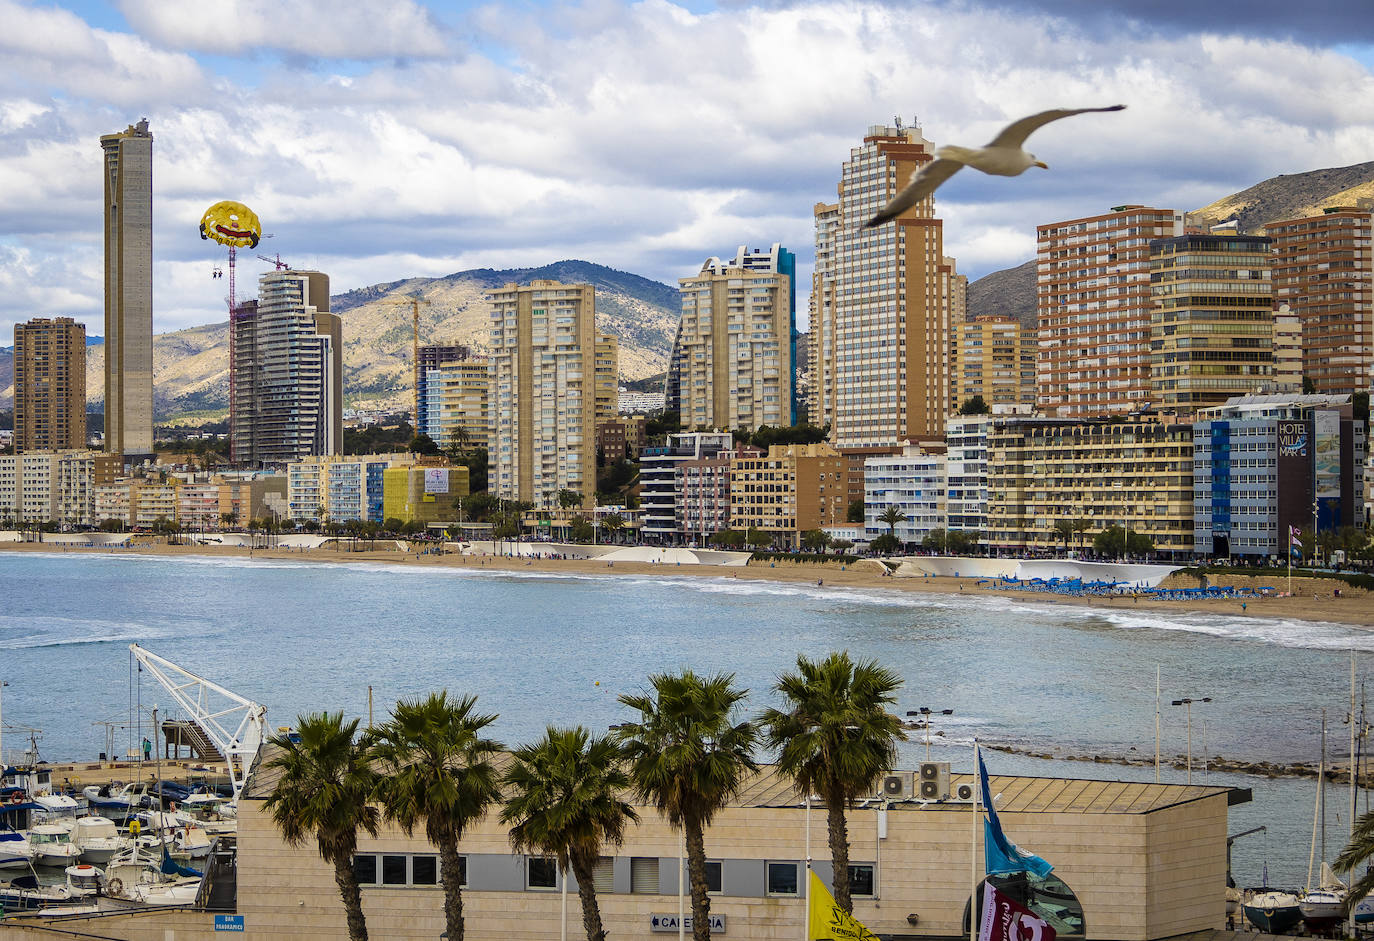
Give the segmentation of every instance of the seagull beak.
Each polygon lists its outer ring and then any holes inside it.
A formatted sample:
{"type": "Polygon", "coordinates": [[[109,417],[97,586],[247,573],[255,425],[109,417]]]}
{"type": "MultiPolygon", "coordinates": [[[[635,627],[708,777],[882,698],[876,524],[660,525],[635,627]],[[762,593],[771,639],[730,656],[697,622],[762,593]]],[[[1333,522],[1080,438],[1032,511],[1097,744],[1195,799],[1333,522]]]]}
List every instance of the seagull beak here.
{"type": "Polygon", "coordinates": [[[1042,161],[1037,160],[1031,165],[1044,169],[1048,169],[1048,165],[1042,161]]]}

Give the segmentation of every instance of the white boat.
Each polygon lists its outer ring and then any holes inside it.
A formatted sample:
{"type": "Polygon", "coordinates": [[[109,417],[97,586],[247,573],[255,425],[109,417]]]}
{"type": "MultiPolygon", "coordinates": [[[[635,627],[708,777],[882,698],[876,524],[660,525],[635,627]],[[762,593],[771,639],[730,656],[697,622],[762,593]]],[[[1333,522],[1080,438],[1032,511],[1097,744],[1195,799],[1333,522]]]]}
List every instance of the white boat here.
{"type": "Polygon", "coordinates": [[[142,906],[150,905],[167,906],[189,905],[195,901],[203,877],[163,873],[163,858],[161,854],[142,847],[135,847],[118,854],[106,868],[104,890],[108,898],[130,904],[142,906]]]}
{"type": "Polygon", "coordinates": [[[59,824],[43,824],[29,829],[29,842],[34,851],[34,865],[66,868],[78,862],[81,850],[71,841],[69,828],[59,824]]]}
{"type": "Polygon", "coordinates": [[[181,801],[180,806],[181,811],[211,832],[233,832],[232,825],[236,818],[236,807],[234,802],[217,794],[203,793],[193,793],[181,801]],[[220,825],[230,825],[228,830],[219,829],[220,825]]]}
{"type": "Polygon", "coordinates": [[[34,862],[34,851],[24,834],[17,831],[0,832],[0,870],[28,870],[34,862]]]}
{"type": "Polygon", "coordinates": [[[1326,847],[1325,828],[1326,736],[1326,713],[1323,709],[1321,724],[1321,761],[1319,765],[1311,847],[1309,857],[1308,881],[1305,891],[1299,894],[1298,902],[1302,921],[1310,933],[1318,934],[1326,933],[1339,926],[1345,919],[1345,899],[1348,889],[1336,876],[1332,868],[1325,860],[1326,847]],[[1321,858],[1317,886],[1312,885],[1312,864],[1317,858],[1319,833],[1321,858]]]}
{"type": "Polygon", "coordinates": [[[83,794],[91,811],[118,821],[123,820],[144,807],[147,796],[147,786],[137,781],[127,784],[115,781],[102,785],[93,785],[83,788],[83,794]]]}
{"type": "Polygon", "coordinates": [[[99,816],[88,816],[79,818],[74,822],[70,837],[80,850],[82,862],[104,866],[120,851],[132,845],[132,840],[120,835],[113,821],[99,816]]]}

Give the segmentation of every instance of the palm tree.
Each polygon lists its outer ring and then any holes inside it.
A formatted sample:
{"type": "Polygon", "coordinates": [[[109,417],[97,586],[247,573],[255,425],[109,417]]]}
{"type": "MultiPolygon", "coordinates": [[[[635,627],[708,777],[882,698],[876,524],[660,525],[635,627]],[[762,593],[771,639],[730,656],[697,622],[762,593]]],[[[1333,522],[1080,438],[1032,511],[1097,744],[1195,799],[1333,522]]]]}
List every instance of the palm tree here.
{"type": "Polygon", "coordinates": [[[886,524],[889,530],[888,535],[895,539],[895,526],[900,523],[906,521],[909,517],[898,507],[890,504],[877,518],[879,522],[886,524]]]}
{"type": "Polygon", "coordinates": [[[321,857],[334,866],[334,875],[346,913],[350,941],[366,941],[368,934],[353,862],[359,829],[375,837],[378,831],[379,810],[367,802],[377,783],[364,746],[356,736],[358,719],[345,723],[341,712],[312,714],[298,719],[297,734],[282,733],[267,740],[279,751],[267,762],[266,768],[281,770],[277,785],[265,804],[288,845],[300,846],[313,834],[321,857]]]}
{"type": "Polygon", "coordinates": [[[409,835],[422,820],[428,840],[438,848],[445,898],[444,907],[448,936],[455,941],[462,941],[464,934],[461,887],[463,870],[457,847],[466,828],[480,819],[499,797],[499,776],[490,759],[503,747],[497,742],[482,738],[480,732],[498,717],[474,713],[475,697],[450,700],[446,691],[413,701],[398,701],[388,722],[369,733],[371,751],[384,773],[378,793],[385,815],[409,835]]]}
{"type": "MultiPolygon", "coordinates": [[[[1367,812],[1358,818],[1348,844],[1341,852],[1334,862],[1334,869],[1339,872],[1353,872],[1362,863],[1374,855],[1374,812],[1367,812]]],[[[1367,897],[1374,889],[1374,867],[1369,867],[1363,876],[1353,880],[1345,900],[1347,912],[1351,911],[1356,903],[1367,897]]]]}
{"type": "Polygon", "coordinates": [[[872,795],[882,775],[896,763],[896,740],[905,739],[900,719],[884,707],[895,702],[894,692],[903,684],[898,675],[873,661],[853,662],[847,652],[833,653],[820,662],[798,656],[796,673],[781,675],[774,689],[786,699],[787,711],[769,708],[759,718],[768,747],[779,750],[778,770],[791,779],[798,794],[806,797],[817,792],[826,805],[836,901],[847,912],[852,912],[849,879],[849,853],[845,812],[857,797],[872,795]]]}
{"type": "Polygon", "coordinates": [[[624,517],[617,513],[610,513],[601,521],[601,525],[605,528],[608,534],[608,542],[615,543],[619,541],[619,533],[623,530],[625,523],[624,517]]]}
{"type": "Polygon", "coordinates": [[[758,770],[751,754],[758,732],[751,721],[732,722],[735,710],[748,691],[733,687],[733,673],[699,677],[689,670],[678,675],[656,674],[648,678],[654,694],[622,695],[619,701],[640,713],[639,721],[622,724],[619,731],[631,763],[631,779],[640,798],[651,803],[684,833],[692,902],[694,941],[709,941],[709,899],[703,831],[717,812],[738,794],[747,773],[758,770]]]}
{"type": "Polygon", "coordinates": [[[570,867],[575,875],[588,941],[604,941],[605,935],[593,882],[594,869],[604,847],[621,845],[627,824],[638,821],[636,811],[619,796],[628,789],[630,782],[624,767],[622,750],[610,738],[591,736],[584,727],[569,729],[548,728],[542,740],[517,750],[504,780],[512,788],[501,816],[502,823],[511,824],[510,838],[515,850],[556,857],[564,879],[570,867]]]}

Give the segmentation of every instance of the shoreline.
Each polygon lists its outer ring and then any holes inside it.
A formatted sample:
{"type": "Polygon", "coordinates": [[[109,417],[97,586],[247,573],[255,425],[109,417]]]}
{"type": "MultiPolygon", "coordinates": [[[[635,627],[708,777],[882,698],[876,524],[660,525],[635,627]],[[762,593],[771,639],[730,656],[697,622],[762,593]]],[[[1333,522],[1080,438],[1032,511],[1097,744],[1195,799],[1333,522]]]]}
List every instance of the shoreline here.
{"type": "MultiPolygon", "coordinates": [[[[975,578],[886,576],[877,560],[865,560],[843,567],[838,563],[752,561],[746,566],[682,565],[476,555],[453,552],[430,554],[395,549],[346,552],[331,548],[307,549],[254,549],[215,546],[137,545],[115,549],[99,547],[70,547],[41,543],[0,543],[0,551],[157,556],[191,556],[207,558],[246,558],[324,563],[361,562],[488,571],[565,573],[579,575],[652,576],[670,569],[674,576],[736,578],[796,584],[806,582],[824,586],[952,595],[966,593],[1093,610],[1120,610],[1262,618],[1332,624],[1361,629],[1374,629],[1374,602],[1365,591],[1342,587],[1341,597],[1333,597],[1331,585],[1297,577],[1293,597],[1210,598],[1175,600],[1140,598],[1131,595],[1070,597],[1050,592],[984,586],[975,578]]],[[[1261,577],[1228,576],[1223,583],[1252,587],[1275,582],[1282,584],[1282,574],[1261,577]]]]}

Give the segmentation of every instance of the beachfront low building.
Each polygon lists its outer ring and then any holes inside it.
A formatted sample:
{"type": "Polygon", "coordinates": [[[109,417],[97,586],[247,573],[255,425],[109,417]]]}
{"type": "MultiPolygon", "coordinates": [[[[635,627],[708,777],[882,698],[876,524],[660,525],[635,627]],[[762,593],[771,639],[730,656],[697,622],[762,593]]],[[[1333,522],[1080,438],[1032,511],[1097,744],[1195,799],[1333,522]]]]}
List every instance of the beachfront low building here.
{"type": "Polygon", "coordinates": [[[732,457],[730,476],[730,528],[741,531],[758,530],[769,534],[775,547],[794,550],[800,547],[802,533],[845,521],[847,512],[847,470],[844,456],[824,442],[802,445],[772,445],[766,454],[741,452],[732,457]]]}
{"type": "MultiPolygon", "coordinates": [[[[1249,791],[1215,786],[992,776],[990,783],[1006,830],[1017,843],[1054,864],[1050,878],[994,878],[994,884],[1029,903],[1065,940],[1156,941],[1219,928],[1225,921],[1228,806],[1250,800],[1249,791]]],[[[970,840],[973,805],[957,796],[974,782],[968,773],[951,775],[946,799],[925,802],[914,793],[919,773],[892,771],[881,796],[861,801],[848,813],[854,914],[874,933],[893,941],[968,938],[971,868],[982,865],[982,847],[970,840]]],[[[712,915],[721,919],[723,937],[752,941],[783,941],[801,936],[806,911],[805,884],[808,846],[818,878],[833,887],[824,813],[804,806],[787,782],[765,766],[705,830],[712,915]]],[[[293,848],[284,843],[263,803],[276,784],[275,772],[262,760],[238,806],[237,912],[251,934],[282,939],[344,939],[348,933],[331,866],[321,860],[312,841],[293,848]]],[[[563,889],[573,898],[565,908],[569,938],[579,931],[575,887],[549,859],[512,852],[507,831],[493,812],[466,829],[459,847],[465,869],[464,910],[466,936],[473,941],[543,941],[560,936],[563,889]]],[[[623,846],[607,850],[595,869],[598,902],[612,937],[666,937],[678,909],[680,835],[650,806],[638,806],[639,821],[628,828],[623,846]]],[[[360,833],[354,867],[362,883],[363,905],[373,937],[431,940],[444,932],[443,891],[437,884],[437,851],[419,829],[412,837],[386,826],[376,838],[360,833]]],[[[133,938],[119,921],[134,918],[141,933],[176,923],[177,938],[201,938],[214,916],[182,912],[102,916],[100,934],[133,938]]]]}
{"type": "Polygon", "coordinates": [[[648,543],[665,545],[677,544],[684,541],[684,532],[678,525],[679,488],[676,467],[682,463],[714,457],[733,448],[733,436],[728,432],[668,434],[666,446],[646,448],[640,456],[639,497],[643,520],[642,538],[648,543]]]}
{"type": "Polygon", "coordinates": [[[909,546],[919,544],[932,532],[946,527],[947,503],[946,456],[925,454],[918,446],[907,446],[901,455],[868,458],[864,463],[864,531],[867,540],[891,533],[901,544],[909,546]],[[879,518],[891,508],[897,509],[904,518],[890,526],[879,518]]]}
{"type": "Polygon", "coordinates": [[[1202,411],[1193,426],[1194,505],[1194,550],[1201,556],[1283,559],[1288,550],[1290,530],[1328,532],[1364,523],[1364,472],[1367,446],[1365,422],[1354,420],[1351,395],[1254,395],[1235,397],[1222,405],[1202,411]]]}
{"type": "Polygon", "coordinates": [[[1047,553],[1077,546],[1091,547],[1095,535],[1114,525],[1150,538],[1156,553],[1175,558],[1189,558],[1193,549],[1193,434],[1191,425],[1140,420],[1079,419],[1012,416],[993,420],[988,441],[988,516],[986,544],[994,551],[1012,553],[1047,553]],[[1068,523],[1078,528],[1069,542],[1062,533],[1068,523]]]}
{"type": "Polygon", "coordinates": [[[15,455],[0,455],[0,519],[15,527],[52,522],[68,526],[87,526],[96,523],[94,500],[96,487],[113,481],[124,467],[121,456],[92,451],[31,451],[15,455]]]}
{"type": "Polygon", "coordinates": [[[414,463],[415,455],[408,453],[350,456],[324,456],[307,458],[287,466],[287,516],[294,521],[345,522],[357,520],[379,522],[383,520],[383,475],[386,469],[395,466],[408,466],[414,463]]]}
{"type": "Polygon", "coordinates": [[[389,467],[383,473],[383,520],[399,519],[403,523],[417,522],[423,524],[456,522],[458,518],[457,502],[469,495],[468,467],[461,465],[449,467],[443,458],[433,459],[422,459],[411,465],[389,467]]]}

